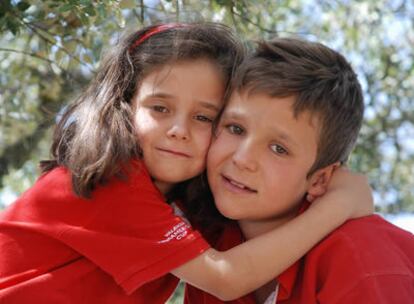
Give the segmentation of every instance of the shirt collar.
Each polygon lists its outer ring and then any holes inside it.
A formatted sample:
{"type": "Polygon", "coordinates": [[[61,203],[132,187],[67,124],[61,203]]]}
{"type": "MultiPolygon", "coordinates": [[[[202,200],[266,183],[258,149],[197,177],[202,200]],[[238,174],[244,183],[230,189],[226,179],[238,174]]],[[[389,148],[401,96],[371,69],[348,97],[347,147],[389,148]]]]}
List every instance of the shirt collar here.
{"type": "MultiPolygon", "coordinates": [[[[278,296],[277,301],[285,300],[289,299],[292,293],[299,270],[301,260],[299,260],[278,276],[277,279],[279,286],[278,296]]],[[[298,215],[302,214],[310,205],[310,203],[306,201],[305,200],[298,212],[298,215]]]]}
{"type": "Polygon", "coordinates": [[[278,301],[282,300],[286,300],[290,298],[293,289],[295,285],[296,278],[299,270],[300,262],[298,261],[286,270],[280,275],[277,278],[277,279],[279,286],[278,297],[278,301]]]}

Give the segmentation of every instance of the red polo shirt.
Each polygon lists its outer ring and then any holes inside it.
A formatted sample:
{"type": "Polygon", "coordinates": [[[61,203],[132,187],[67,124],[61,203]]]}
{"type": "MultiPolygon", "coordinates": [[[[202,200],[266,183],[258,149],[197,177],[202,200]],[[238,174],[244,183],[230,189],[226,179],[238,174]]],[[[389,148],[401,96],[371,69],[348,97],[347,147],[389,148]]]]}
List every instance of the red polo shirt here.
{"type": "Polygon", "coordinates": [[[148,173],[140,162],[132,162],[132,169],[127,180],[114,179],[96,189],[89,200],[77,197],[72,192],[69,172],[63,168],[57,168],[39,178],[33,187],[28,190],[11,206],[0,213],[0,303],[103,303],[164,303],[175,289],[178,281],[174,276],[168,274],[171,270],[190,260],[210,247],[203,238],[179,217],[175,215],[172,208],[164,202],[163,196],[154,186],[148,173]]]}
{"type": "MultiPolygon", "coordinates": [[[[385,303],[390,304],[399,303],[410,304],[414,303],[414,235],[391,224],[377,215],[349,221],[333,232],[326,238],[312,249],[301,261],[295,264],[277,278],[279,284],[278,304],[320,303],[335,304],[372,304],[385,303]]],[[[217,249],[224,250],[233,247],[242,241],[242,234],[236,225],[231,225],[226,229],[217,245],[217,249]]],[[[186,288],[185,303],[210,304],[223,302],[212,296],[200,290],[188,285],[186,288]]],[[[237,300],[225,303],[251,304],[255,303],[253,293],[237,300]]]]}

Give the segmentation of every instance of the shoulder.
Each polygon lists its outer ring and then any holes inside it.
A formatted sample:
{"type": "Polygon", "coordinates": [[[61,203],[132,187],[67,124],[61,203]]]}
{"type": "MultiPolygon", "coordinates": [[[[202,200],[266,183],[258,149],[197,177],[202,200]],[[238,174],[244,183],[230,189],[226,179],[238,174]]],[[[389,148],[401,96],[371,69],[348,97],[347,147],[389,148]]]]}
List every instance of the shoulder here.
{"type": "MultiPolygon", "coordinates": [[[[333,300],[347,297],[353,293],[357,293],[362,297],[368,296],[370,290],[376,285],[402,284],[408,286],[414,282],[414,235],[399,228],[376,215],[349,221],[333,232],[309,252],[304,261],[304,269],[308,279],[313,278],[321,286],[319,296],[329,298],[333,304],[333,300]]],[[[383,293],[378,291],[372,296],[376,297],[383,293]]],[[[408,289],[404,289],[406,293],[408,289]]]]}
{"type": "Polygon", "coordinates": [[[413,248],[414,244],[414,234],[402,229],[387,221],[379,215],[372,215],[348,221],[330,234],[325,241],[327,243],[343,243],[348,245],[346,246],[358,246],[353,249],[361,252],[361,249],[368,250],[377,250],[381,248],[385,248],[391,246],[398,246],[396,247],[407,246],[409,248],[413,248]],[[374,248],[369,245],[375,245],[375,248],[374,248]]]}
{"type": "Polygon", "coordinates": [[[23,194],[21,198],[26,199],[27,197],[44,200],[61,201],[93,201],[97,200],[101,201],[105,201],[109,198],[113,199],[115,196],[118,200],[120,195],[125,195],[132,194],[137,191],[143,192],[143,189],[152,191],[156,193],[158,192],[153,184],[151,179],[142,161],[134,160],[123,166],[121,173],[108,179],[106,182],[97,186],[92,192],[90,197],[86,198],[76,195],[72,186],[72,173],[68,168],[61,166],[55,168],[48,172],[42,174],[37,180],[34,185],[23,194]]]}
{"type": "Polygon", "coordinates": [[[124,200],[125,197],[143,198],[147,195],[151,196],[159,197],[163,199],[163,195],[159,191],[154,184],[145,166],[141,160],[133,160],[123,166],[120,174],[113,176],[104,183],[97,186],[92,193],[92,199],[100,200],[109,197],[119,199],[121,196],[124,200]]]}
{"type": "Polygon", "coordinates": [[[364,242],[378,242],[381,240],[380,244],[384,244],[387,242],[392,242],[396,239],[406,239],[410,244],[414,239],[414,235],[411,233],[402,229],[387,221],[379,215],[372,215],[348,221],[334,231],[320,243],[323,244],[333,243],[338,241],[347,243],[364,242]]]}
{"type": "Polygon", "coordinates": [[[25,201],[47,201],[56,199],[61,199],[69,196],[73,196],[72,188],[71,183],[71,176],[70,171],[63,167],[57,167],[49,171],[44,173],[40,175],[34,184],[28,189],[18,198],[16,202],[25,201]]]}
{"type": "Polygon", "coordinates": [[[318,263],[320,267],[330,269],[329,273],[337,269],[345,273],[351,272],[354,276],[363,276],[369,273],[389,273],[400,272],[409,273],[414,276],[414,235],[407,231],[403,230],[388,222],[378,215],[374,215],[349,221],[337,229],[310,251],[306,259],[312,263],[318,263]]]}
{"type": "MultiPolygon", "coordinates": [[[[145,166],[141,160],[133,160],[122,166],[121,173],[108,179],[105,183],[97,186],[92,193],[92,197],[94,197],[96,192],[106,192],[111,191],[111,192],[124,189],[145,188],[151,188],[152,190],[153,184],[151,178],[145,166]]],[[[72,174],[70,170],[62,166],[60,166],[40,176],[33,188],[41,190],[45,188],[49,190],[57,191],[62,189],[71,193],[73,193],[72,188],[72,174]]]]}
{"type": "MultiPolygon", "coordinates": [[[[67,168],[63,166],[59,166],[39,176],[34,185],[25,192],[20,198],[24,198],[27,196],[34,197],[32,196],[40,197],[43,199],[56,199],[60,200],[65,199],[76,199],[85,200],[76,195],[73,190],[72,183],[72,172],[67,168]]],[[[114,193],[114,191],[126,189],[130,190],[136,188],[151,188],[153,184],[149,175],[141,160],[133,160],[122,167],[122,174],[110,178],[103,184],[96,187],[92,193],[92,199],[101,192],[105,193],[105,195],[109,192],[114,193]]]]}

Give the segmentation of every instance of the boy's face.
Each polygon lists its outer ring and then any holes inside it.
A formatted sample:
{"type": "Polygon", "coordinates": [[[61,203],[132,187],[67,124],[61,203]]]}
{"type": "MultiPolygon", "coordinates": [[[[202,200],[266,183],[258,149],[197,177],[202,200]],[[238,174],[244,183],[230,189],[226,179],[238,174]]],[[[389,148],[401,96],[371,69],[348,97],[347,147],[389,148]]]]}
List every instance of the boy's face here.
{"type": "Polygon", "coordinates": [[[279,98],[274,98],[264,94],[249,94],[234,92],[224,112],[217,130],[217,137],[213,142],[209,151],[207,163],[209,183],[213,192],[216,205],[222,214],[231,219],[242,220],[286,219],[296,214],[297,209],[311,185],[311,178],[307,179],[307,173],[316,159],[317,151],[318,129],[317,121],[306,112],[295,118],[291,107],[295,97],[279,98]]]}

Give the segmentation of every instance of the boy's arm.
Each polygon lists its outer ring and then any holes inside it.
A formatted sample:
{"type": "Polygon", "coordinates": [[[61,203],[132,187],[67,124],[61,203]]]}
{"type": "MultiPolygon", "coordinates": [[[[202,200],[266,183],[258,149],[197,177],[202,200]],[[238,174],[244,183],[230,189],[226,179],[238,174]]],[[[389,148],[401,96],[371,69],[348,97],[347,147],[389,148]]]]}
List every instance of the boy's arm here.
{"type": "Polygon", "coordinates": [[[172,273],[190,284],[203,290],[225,301],[235,299],[253,291],[276,277],[301,257],[330,232],[343,223],[347,219],[372,213],[373,206],[371,191],[366,179],[360,175],[348,173],[342,171],[335,175],[327,193],[301,215],[274,230],[246,242],[224,252],[220,252],[213,249],[208,250],[199,256],[177,268],[172,273]]]}

